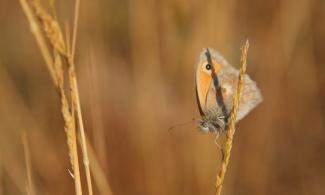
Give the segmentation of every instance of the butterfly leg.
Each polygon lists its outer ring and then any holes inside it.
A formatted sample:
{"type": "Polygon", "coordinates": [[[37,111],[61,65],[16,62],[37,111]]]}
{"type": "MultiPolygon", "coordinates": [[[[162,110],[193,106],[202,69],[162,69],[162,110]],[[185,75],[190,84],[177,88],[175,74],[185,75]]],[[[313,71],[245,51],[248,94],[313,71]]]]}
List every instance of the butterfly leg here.
{"type": "Polygon", "coordinates": [[[224,156],[225,156],[224,152],[224,148],[220,146],[219,142],[218,144],[218,139],[220,135],[220,133],[221,132],[217,131],[215,133],[215,141],[214,141],[217,147],[221,153],[221,160],[224,160],[224,156]]]}

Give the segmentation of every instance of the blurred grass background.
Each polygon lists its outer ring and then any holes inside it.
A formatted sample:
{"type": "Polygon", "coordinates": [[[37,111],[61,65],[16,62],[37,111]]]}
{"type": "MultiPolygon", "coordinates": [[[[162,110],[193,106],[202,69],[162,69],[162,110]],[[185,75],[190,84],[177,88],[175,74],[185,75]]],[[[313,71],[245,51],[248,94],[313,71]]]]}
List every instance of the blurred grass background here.
{"type": "MultiPolygon", "coordinates": [[[[135,194],[214,194],[214,183],[220,160],[220,154],[214,143],[214,136],[197,132],[195,123],[177,128],[170,133],[166,130],[173,125],[199,117],[194,90],[194,73],[199,51],[204,47],[212,47],[220,50],[230,63],[238,66],[241,47],[247,37],[250,41],[247,71],[258,84],[264,97],[264,102],[238,124],[230,165],[222,194],[325,194],[325,187],[325,133],[324,129],[325,69],[325,2],[321,0],[277,0],[269,1],[209,0],[197,1],[175,0],[93,0],[81,2],[76,62],[86,132],[112,189],[114,195],[135,194]]],[[[73,181],[68,171],[70,167],[62,116],[60,112],[60,101],[18,1],[0,0],[0,194],[26,194],[26,166],[21,135],[25,132],[30,147],[33,180],[38,194],[74,194],[73,181]]],[[[72,18],[74,1],[58,1],[56,5],[58,18],[62,26],[72,18]]]]}

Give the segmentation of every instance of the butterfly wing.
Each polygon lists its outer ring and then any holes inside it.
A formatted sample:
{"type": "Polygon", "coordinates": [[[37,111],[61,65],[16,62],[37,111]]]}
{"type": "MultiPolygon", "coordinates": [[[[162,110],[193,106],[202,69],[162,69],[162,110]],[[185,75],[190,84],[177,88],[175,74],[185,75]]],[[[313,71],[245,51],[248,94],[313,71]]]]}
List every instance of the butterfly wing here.
{"type": "MultiPolygon", "coordinates": [[[[196,72],[196,91],[198,103],[201,115],[206,115],[212,108],[225,106],[225,111],[228,115],[232,109],[233,99],[236,90],[239,71],[227,62],[220,53],[212,49],[204,49],[201,53],[196,72]],[[206,70],[206,64],[210,64],[208,63],[213,63],[213,68],[210,72],[206,70]],[[208,52],[212,59],[208,60],[207,52],[208,52]],[[221,89],[221,93],[218,93],[218,89],[221,89]]],[[[237,121],[242,119],[245,116],[262,101],[262,97],[260,91],[257,87],[255,82],[245,73],[244,80],[244,84],[241,96],[237,114],[237,121]]]]}
{"type": "Polygon", "coordinates": [[[206,49],[201,52],[201,54],[196,69],[196,76],[195,74],[196,82],[196,90],[197,100],[199,108],[201,115],[206,115],[211,107],[215,106],[216,100],[216,89],[215,84],[213,81],[213,72],[219,71],[218,70],[222,67],[218,64],[209,62],[209,60],[207,60],[207,54],[209,54],[210,55],[208,50],[206,49]]]}
{"type": "MultiPolygon", "coordinates": [[[[254,108],[261,102],[262,102],[262,97],[260,91],[256,85],[256,83],[251,79],[249,75],[245,74],[244,77],[244,83],[241,95],[237,113],[237,121],[241,120],[243,118],[254,108]]],[[[233,98],[235,94],[237,86],[239,71],[230,65],[229,67],[224,67],[224,68],[220,73],[220,81],[223,93],[223,98],[228,112],[230,112],[232,108],[233,104],[233,98]]]]}
{"type": "MultiPolygon", "coordinates": [[[[224,102],[226,106],[228,112],[230,112],[232,108],[233,104],[233,98],[236,92],[239,73],[239,70],[234,67],[225,60],[217,51],[213,50],[212,55],[216,60],[222,62],[223,66],[218,75],[220,79],[220,84],[222,88],[223,94],[222,92],[224,102]]],[[[243,118],[253,109],[260,103],[261,103],[263,99],[259,89],[256,84],[256,82],[252,80],[248,74],[244,74],[244,83],[243,88],[241,93],[240,102],[238,107],[237,118],[237,122],[243,118]]]]}

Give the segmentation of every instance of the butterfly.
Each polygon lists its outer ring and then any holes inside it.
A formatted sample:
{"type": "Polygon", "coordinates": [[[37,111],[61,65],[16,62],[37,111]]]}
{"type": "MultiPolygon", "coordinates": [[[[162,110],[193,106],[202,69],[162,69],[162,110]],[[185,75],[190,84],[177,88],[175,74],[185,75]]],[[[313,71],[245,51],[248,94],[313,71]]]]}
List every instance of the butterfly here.
{"type": "MultiPolygon", "coordinates": [[[[229,64],[219,52],[210,48],[204,48],[200,55],[196,70],[195,78],[196,84],[196,95],[201,118],[198,124],[198,128],[203,132],[209,132],[216,133],[225,132],[227,127],[228,121],[233,104],[233,97],[236,91],[239,72],[239,70],[229,64]]],[[[263,100],[261,93],[256,84],[250,77],[249,75],[245,74],[244,77],[244,86],[243,86],[238,109],[236,123],[243,118],[263,100]]]]}

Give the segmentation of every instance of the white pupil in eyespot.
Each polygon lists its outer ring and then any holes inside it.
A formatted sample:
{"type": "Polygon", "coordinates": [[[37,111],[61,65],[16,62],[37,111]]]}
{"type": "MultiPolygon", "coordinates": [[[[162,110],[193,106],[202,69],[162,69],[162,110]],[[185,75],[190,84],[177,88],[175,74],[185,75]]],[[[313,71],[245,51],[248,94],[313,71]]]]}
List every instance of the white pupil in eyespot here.
{"type": "Polygon", "coordinates": [[[211,70],[211,64],[206,64],[205,67],[207,70],[211,70]]]}
{"type": "Polygon", "coordinates": [[[210,70],[211,69],[211,65],[210,64],[206,64],[206,66],[205,66],[207,70],[210,70]]]}

